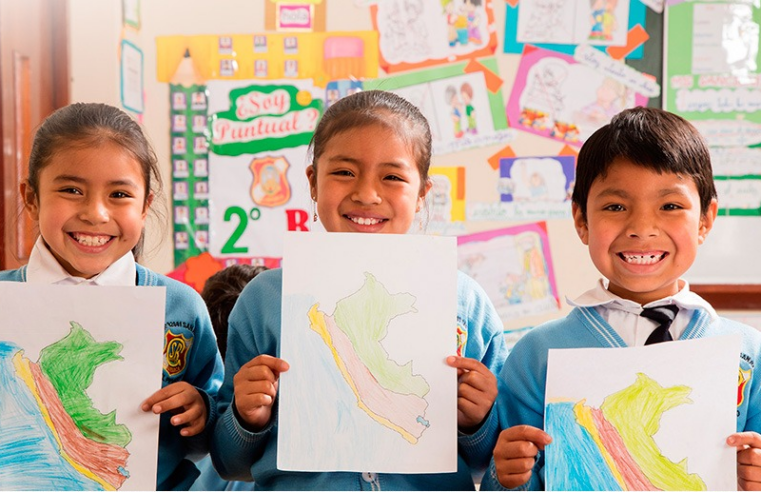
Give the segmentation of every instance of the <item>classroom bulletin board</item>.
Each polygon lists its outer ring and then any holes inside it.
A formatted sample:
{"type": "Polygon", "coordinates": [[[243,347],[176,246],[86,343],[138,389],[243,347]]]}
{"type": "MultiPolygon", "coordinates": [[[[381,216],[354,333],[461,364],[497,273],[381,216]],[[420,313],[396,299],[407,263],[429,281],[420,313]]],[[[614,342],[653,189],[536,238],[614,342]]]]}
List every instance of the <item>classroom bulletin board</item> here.
{"type": "Polygon", "coordinates": [[[417,105],[430,121],[433,139],[432,191],[411,232],[458,236],[459,268],[483,284],[502,317],[509,340],[514,341],[540,320],[561,315],[564,299],[582,293],[559,291],[557,260],[587,253],[581,244],[553,244],[553,230],[572,227],[570,202],[578,150],[588,136],[622,109],[639,105],[664,107],[691,119],[711,142],[723,215],[734,231],[724,231],[706,260],[695,267],[697,284],[761,283],[761,272],[749,278],[716,268],[714,250],[737,244],[737,234],[761,215],[761,171],[756,158],[761,137],[758,39],[759,7],[750,1],[676,2],[629,0],[509,0],[346,0],[340,4],[322,0],[262,1],[259,5],[266,29],[258,32],[158,36],[156,78],[169,86],[174,270],[171,275],[201,290],[207,277],[229,264],[239,262],[279,266],[283,232],[319,230],[304,173],[308,163],[307,144],[321,113],[338,99],[359,90],[381,89],[396,92],[417,105]],[[723,65],[701,59],[703,36],[735,23],[739,32],[716,57],[727,61],[723,65]],[[730,91],[738,97],[731,112],[725,111],[712,91],[730,91]],[[356,30],[330,29],[338,17],[351,18],[356,30]],[[744,46],[746,50],[743,60],[728,59],[744,46]],[[722,11],[724,21],[715,20],[711,9],[722,11]],[[755,46],[747,33],[756,26],[755,46]],[[699,21],[707,19],[717,25],[706,27],[699,21]],[[724,130],[733,133],[717,143],[724,130]]]}

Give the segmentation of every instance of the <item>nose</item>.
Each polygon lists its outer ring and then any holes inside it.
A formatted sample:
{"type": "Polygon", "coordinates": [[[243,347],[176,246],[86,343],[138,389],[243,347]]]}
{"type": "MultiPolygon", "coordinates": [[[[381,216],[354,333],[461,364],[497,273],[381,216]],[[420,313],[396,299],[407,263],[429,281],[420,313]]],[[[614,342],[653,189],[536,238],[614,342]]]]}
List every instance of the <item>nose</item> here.
{"type": "Polygon", "coordinates": [[[379,204],[381,201],[379,190],[379,186],[375,179],[367,177],[358,178],[351,197],[353,201],[365,205],[370,205],[379,204]]]}
{"type": "Polygon", "coordinates": [[[96,197],[92,197],[84,202],[80,211],[79,219],[90,224],[100,224],[108,222],[110,216],[108,207],[104,200],[96,197]]]}
{"type": "Polygon", "coordinates": [[[627,226],[627,235],[632,238],[641,238],[641,239],[658,236],[659,230],[656,218],[654,215],[646,213],[632,213],[627,226]]]}

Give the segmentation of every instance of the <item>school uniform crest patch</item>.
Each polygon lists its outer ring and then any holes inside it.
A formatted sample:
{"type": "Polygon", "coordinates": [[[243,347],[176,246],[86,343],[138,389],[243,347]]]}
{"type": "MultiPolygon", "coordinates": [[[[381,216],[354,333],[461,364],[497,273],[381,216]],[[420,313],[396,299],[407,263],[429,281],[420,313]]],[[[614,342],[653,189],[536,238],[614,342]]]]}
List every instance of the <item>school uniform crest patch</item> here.
{"type": "Polygon", "coordinates": [[[748,367],[746,368],[742,367],[746,364],[741,364],[739,369],[738,380],[737,407],[740,407],[744,401],[745,397],[745,390],[747,383],[751,380],[752,372],[752,368],[748,367]]]}
{"type": "Polygon", "coordinates": [[[265,207],[275,207],[284,205],[290,200],[291,194],[290,184],[287,178],[287,171],[289,167],[288,161],[282,157],[264,157],[266,158],[255,159],[250,163],[249,167],[253,175],[254,180],[251,188],[250,195],[252,199],[257,205],[265,207]]]}
{"type": "Polygon", "coordinates": [[[187,363],[187,358],[192,342],[192,338],[185,337],[182,333],[177,334],[172,332],[171,330],[167,330],[165,336],[165,342],[163,354],[164,356],[164,371],[171,377],[179,375],[185,370],[187,363]]]}
{"type": "Polygon", "coordinates": [[[462,356],[464,355],[467,342],[467,332],[458,322],[457,329],[457,347],[456,356],[462,356]]]}

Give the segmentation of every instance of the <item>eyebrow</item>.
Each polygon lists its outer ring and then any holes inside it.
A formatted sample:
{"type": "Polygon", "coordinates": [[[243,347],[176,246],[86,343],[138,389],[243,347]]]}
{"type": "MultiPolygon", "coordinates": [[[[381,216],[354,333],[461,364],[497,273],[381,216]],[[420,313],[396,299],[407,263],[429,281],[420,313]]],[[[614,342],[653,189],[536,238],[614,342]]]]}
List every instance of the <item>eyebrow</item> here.
{"type": "MultiPolygon", "coordinates": [[[[629,194],[625,191],[620,189],[613,188],[603,190],[598,196],[603,198],[610,197],[629,198],[629,194]]],[[[680,187],[674,187],[670,188],[666,188],[662,189],[657,193],[660,198],[675,194],[684,196],[688,194],[680,187]]]]}
{"type": "MultiPolygon", "coordinates": [[[[73,175],[67,175],[63,174],[65,175],[60,175],[54,178],[54,182],[73,182],[82,184],[86,184],[87,180],[79,176],[73,175]]],[[[137,184],[131,180],[115,180],[107,182],[109,186],[125,186],[129,187],[138,188],[137,184]]]]}
{"type": "MultiPolygon", "coordinates": [[[[328,158],[328,162],[348,162],[359,166],[362,162],[361,160],[356,158],[339,154],[328,158]]],[[[406,164],[398,162],[390,161],[381,163],[381,166],[392,167],[397,169],[404,170],[411,169],[411,167],[406,164]]]]}

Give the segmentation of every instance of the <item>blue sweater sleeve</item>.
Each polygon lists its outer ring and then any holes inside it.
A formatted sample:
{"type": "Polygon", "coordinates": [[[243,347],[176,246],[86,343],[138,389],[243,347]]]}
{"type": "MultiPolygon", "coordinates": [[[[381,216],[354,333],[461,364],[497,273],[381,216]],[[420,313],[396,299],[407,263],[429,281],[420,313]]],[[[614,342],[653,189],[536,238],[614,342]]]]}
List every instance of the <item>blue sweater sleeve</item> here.
{"type": "Polygon", "coordinates": [[[214,466],[222,477],[229,480],[252,480],[251,467],[262,455],[270,436],[273,423],[277,414],[277,399],[272,412],[273,417],[269,425],[259,432],[251,432],[244,428],[234,410],[234,377],[242,366],[257,356],[266,353],[273,356],[279,356],[279,345],[275,339],[280,330],[281,277],[272,270],[259,275],[244,288],[230,315],[228,322],[228,347],[225,363],[225,378],[219,393],[217,403],[220,416],[213,433],[211,444],[211,455],[214,466]]]}

